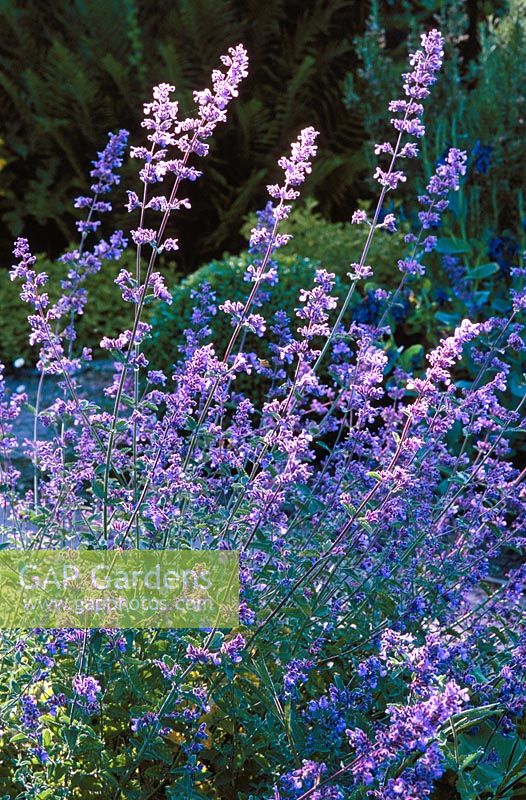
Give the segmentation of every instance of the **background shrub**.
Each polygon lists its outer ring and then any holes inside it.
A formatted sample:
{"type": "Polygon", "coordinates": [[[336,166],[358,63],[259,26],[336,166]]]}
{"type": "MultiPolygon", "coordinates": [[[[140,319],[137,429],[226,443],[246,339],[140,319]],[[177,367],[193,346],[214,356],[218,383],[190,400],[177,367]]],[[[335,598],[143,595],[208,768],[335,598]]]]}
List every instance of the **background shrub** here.
{"type": "MultiPolygon", "coordinates": [[[[283,250],[277,252],[276,257],[279,267],[279,283],[271,289],[270,302],[264,306],[267,320],[279,309],[297,307],[300,290],[311,287],[316,269],[321,266],[336,275],[335,292],[343,297],[350,282],[347,276],[352,261],[359,258],[367,233],[363,227],[341,222],[333,223],[322,217],[317,210],[316,202],[311,199],[293,211],[283,226],[283,231],[292,234],[294,238],[283,250]]],[[[149,358],[163,368],[169,368],[179,357],[179,346],[183,341],[183,331],[188,324],[193,306],[191,292],[206,280],[216,293],[219,302],[245,299],[248,285],[243,276],[252,259],[248,253],[234,255],[226,253],[222,258],[207,263],[172,288],[173,303],[169,306],[160,303],[153,312],[154,329],[149,358]]],[[[394,265],[404,252],[404,246],[398,234],[391,235],[381,232],[375,237],[370,253],[370,261],[374,266],[376,280],[392,286],[399,276],[394,265]]],[[[221,311],[211,321],[212,335],[218,354],[225,349],[231,334],[230,320],[221,311]]],[[[256,220],[255,216],[249,218],[242,230],[247,237],[256,220]]],[[[253,337],[254,350],[258,353],[257,338],[253,337]]]]}

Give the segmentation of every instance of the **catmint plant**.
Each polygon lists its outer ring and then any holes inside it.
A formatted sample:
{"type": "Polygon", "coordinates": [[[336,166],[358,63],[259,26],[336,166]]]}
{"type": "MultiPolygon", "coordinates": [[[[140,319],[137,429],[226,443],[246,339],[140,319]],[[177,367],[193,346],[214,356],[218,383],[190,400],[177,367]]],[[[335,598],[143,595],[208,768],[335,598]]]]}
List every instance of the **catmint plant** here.
{"type": "Polygon", "coordinates": [[[86,247],[100,232],[97,215],[111,212],[106,195],[117,183],[128,134],[113,134],[94,164],[92,194],[75,201],[89,216],[78,226],[82,242],[64,258],[69,270],[60,301],[51,305],[46,291],[53,276],[42,273],[26,239],[17,239],[12,277],[22,281],[21,299],[30,306],[29,325],[41,375],[57,375],[56,397],[46,409],[36,404],[33,442],[18,442],[17,425],[27,396],[9,392],[0,369],[0,467],[2,544],[9,548],[169,549],[238,550],[240,561],[239,626],[230,629],[164,630],[76,629],[1,631],[4,672],[0,683],[1,777],[13,797],[153,797],[166,790],[171,796],[282,800],[432,797],[446,776],[453,775],[461,797],[479,797],[487,790],[508,798],[524,779],[525,635],[524,621],[526,474],[519,452],[525,424],[524,397],[508,393],[510,365],[524,350],[524,262],[515,265],[510,300],[500,316],[461,320],[449,337],[439,335],[423,366],[407,361],[393,334],[397,298],[408,280],[414,294],[433,272],[437,228],[466,170],[466,153],[452,147],[415,201],[414,232],[392,214],[380,215],[386,195],[407,179],[399,160],[418,157],[417,141],[425,134],[423,111],[443,58],[440,32],[425,33],[403,82],[404,97],[389,104],[396,141],[377,145],[379,196],[372,218],[363,208],[352,213],[352,223],[369,226],[363,253],[349,253],[351,284],[340,304],[333,274],[319,264],[293,304],[270,316],[265,301],[282,278],[276,250],[294,245],[280,227],[306,183],[322,139],[311,125],[291,133],[291,152],[278,160],[281,178],[269,178],[269,199],[250,235],[245,299],[220,302],[208,283],[194,291],[179,358],[170,370],[161,370],[143,346],[152,332],[145,306],[173,302],[162,264],[182,246],[169,228],[174,214],[190,207],[183,187],[199,178],[216,126],[225,121],[249,68],[243,45],[230,49],[206,90],[195,92],[195,115],[181,120],[172,84],[160,83],[144,108],[145,144],[134,145],[129,155],[139,163],[137,185],[126,190],[132,228],[86,247]],[[103,402],[84,396],[81,371],[92,354],[75,349],[74,323],[89,297],[89,276],[117,259],[132,241],[135,266],[111,274],[129,311],[130,327],[97,343],[115,365],[103,402]],[[368,259],[372,237],[393,235],[401,227],[408,255],[392,266],[394,289],[381,289],[381,319],[368,323],[346,317],[355,287],[374,273],[368,259]],[[211,339],[211,318],[223,313],[232,333],[222,352],[211,339]],[[19,462],[28,457],[35,477],[30,491],[19,462]],[[266,358],[255,354],[254,342],[267,346],[266,358]]]}

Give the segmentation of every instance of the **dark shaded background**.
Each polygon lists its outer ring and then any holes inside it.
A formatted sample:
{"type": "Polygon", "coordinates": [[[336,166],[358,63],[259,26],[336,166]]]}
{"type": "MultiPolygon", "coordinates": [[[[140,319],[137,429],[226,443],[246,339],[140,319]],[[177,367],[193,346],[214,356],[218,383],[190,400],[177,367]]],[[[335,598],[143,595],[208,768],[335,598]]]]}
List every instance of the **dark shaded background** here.
{"type": "MultiPolygon", "coordinates": [[[[76,237],[72,198],[87,191],[90,161],[105,144],[107,131],[126,127],[134,144],[142,142],[141,109],[155,82],[174,82],[183,112],[192,110],[192,90],[209,85],[211,69],[219,65],[219,56],[231,45],[244,42],[251,57],[250,75],[241,88],[240,98],[231,104],[229,123],[218,128],[202,179],[189,190],[193,208],[178,219],[175,233],[181,237],[180,268],[189,273],[202,262],[227,250],[235,252],[243,243],[239,231],[243,216],[264,203],[265,183],[277,176],[276,162],[303,125],[314,124],[320,131],[320,152],[308,188],[323,215],[333,220],[346,220],[357,199],[367,197],[365,135],[359,107],[349,111],[342,101],[346,76],[358,66],[352,37],[363,32],[371,4],[362,0],[302,0],[160,0],[154,3],[129,0],[66,0],[26,2],[0,1],[1,50],[0,55],[0,258],[4,267],[11,265],[11,240],[21,233],[30,239],[33,250],[55,257],[76,237]]],[[[378,4],[386,22],[386,46],[396,61],[405,62],[408,37],[421,25],[431,26],[441,4],[432,0],[384,2],[378,4]]],[[[498,13],[503,4],[471,0],[467,4],[470,31],[461,45],[465,69],[478,52],[477,26],[487,13],[498,13]]],[[[121,209],[125,188],[135,187],[137,164],[131,161],[124,169],[121,198],[115,197],[115,209],[121,209]]],[[[112,220],[113,227],[130,224],[122,210],[112,220]]]]}

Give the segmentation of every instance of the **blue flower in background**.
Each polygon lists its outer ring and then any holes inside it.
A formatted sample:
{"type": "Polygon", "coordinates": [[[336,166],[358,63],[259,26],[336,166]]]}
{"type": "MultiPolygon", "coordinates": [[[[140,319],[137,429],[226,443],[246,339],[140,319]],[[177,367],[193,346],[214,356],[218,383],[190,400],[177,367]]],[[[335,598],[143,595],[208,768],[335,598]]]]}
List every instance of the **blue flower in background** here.
{"type": "MultiPolygon", "coordinates": [[[[378,298],[375,290],[369,289],[362,301],[356,306],[353,312],[353,320],[360,324],[373,325],[378,324],[385,307],[385,300],[378,298]]],[[[393,321],[398,322],[405,320],[409,310],[409,304],[406,297],[399,295],[395,303],[390,310],[393,321]]]]}
{"type": "Polygon", "coordinates": [[[354,310],[353,317],[355,321],[361,324],[374,324],[378,322],[382,305],[380,301],[376,297],[375,290],[369,290],[364,298],[354,310]]]}
{"type": "Polygon", "coordinates": [[[499,266],[502,274],[508,274],[512,265],[515,261],[520,249],[517,241],[512,235],[505,235],[501,236],[495,236],[490,239],[488,251],[490,260],[496,262],[499,266]]]}
{"type": "Polygon", "coordinates": [[[472,151],[472,155],[475,172],[486,175],[488,172],[491,165],[493,147],[489,145],[482,145],[478,139],[472,151]]]}
{"type": "Polygon", "coordinates": [[[447,291],[440,287],[435,290],[435,297],[436,301],[439,306],[443,306],[447,302],[449,298],[447,291]]]}

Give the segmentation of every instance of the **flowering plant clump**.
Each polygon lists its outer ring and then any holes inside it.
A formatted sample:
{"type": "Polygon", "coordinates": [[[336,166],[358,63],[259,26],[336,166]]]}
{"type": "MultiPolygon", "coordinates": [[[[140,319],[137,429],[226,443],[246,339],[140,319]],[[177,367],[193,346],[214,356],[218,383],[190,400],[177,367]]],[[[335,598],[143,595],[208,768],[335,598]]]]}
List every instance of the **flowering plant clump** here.
{"type": "MultiPolygon", "coordinates": [[[[172,301],[158,264],[158,254],[181,246],[167,231],[173,215],[189,207],[184,182],[198,180],[216,125],[223,124],[249,66],[243,45],[230,49],[212,75],[212,88],[194,93],[196,115],[181,120],[171,84],[159,84],[144,109],[147,145],[133,146],[130,155],[140,161],[140,189],[129,190],[127,207],[134,220],[129,236],[117,230],[108,241],[97,241],[98,215],[112,210],[106,196],[117,182],[127,140],[125,130],[113,135],[93,166],[93,197],[77,199],[76,207],[88,209],[79,247],[64,256],[70,270],[60,301],[51,306],[44,287],[52,277],[40,272],[26,239],[17,239],[11,277],[22,282],[22,300],[30,306],[30,340],[39,351],[40,388],[50,372],[59,378],[56,399],[44,409],[36,398],[33,439],[17,440],[17,421],[28,397],[9,393],[0,372],[2,538],[7,548],[210,549],[239,551],[241,592],[238,629],[176,630],[59,629],[2,632],[0,785],[6,797],[199,798],[298,800],[437,797],[454,784],[460,798],[510,797],[524,782],[526,755],[524,732],[526,637],[524,621],[526,471],[514,456],[524,427],[524,391],[513,409],[504,402],[511,361],[523,350],[524,265],[515,268],[511,315],[473,323],[466,319],[428,355],[426,369],[410,372],[389,336],[400,292],[378,290],[384,313],[374,325],[350,320],[347,312],[357,285],[375,272],[368,258],[373,238],[397,228],[395,214],[381,215],[385,197],[407,179],[399,160],[417,157],[425,105],[443,58],[441,33],[425,33],[404,80],[405,99],[390,103],[395,139],[376,148],[388,161],[375,172],[381,190],[374,213],[354,212],[353,223],[368,226],[365,247],[350,265],[348,293],[341,303],[333,292],[335,275],[319,266],[292,308],[283,308],[268,319],[265,303],[280,277],[275,252],[289,241],[280,231],[322,145],[314,128],[305,127],[278,163],[283,176],[267,188],[270,198],[250,236],[246,299],[218,304],[208,284],[196,291],[179,359],[168,372],[147,361],[144,346],[152,332],[142,313],[147,303],[172,301]],[[120,270],[115,280],[130,311],[129,328],[99,343],[114,362],[113,379],[99,404],[85,396],[80,376],[92,352],[75,348],[75,321],[89,299],[89,275],[119,258],[129,239],[135,244],[136,271],[120,270]],[[231,337],[222,352],[210,340],[210,319],[224,313],[231,323],[231,337]],[[246,373],[259,382],[266,400],[258,405],[238,387],[246,373]],[[475,379],[467,378],[461,362],[466,354],[479,366],[475,379]],[[19,459],[28,459],[33,480],[27,485],[19,459]],[[266,359],[251,350],[256,340],[267,344],[266,359]]],[[[417,293],[426,255],[436,246],[435,230],[465,172],[465,152],[452,148],[418,199],[420,229],[406,235],[407,255],[393,266],[417,293]]]]}

